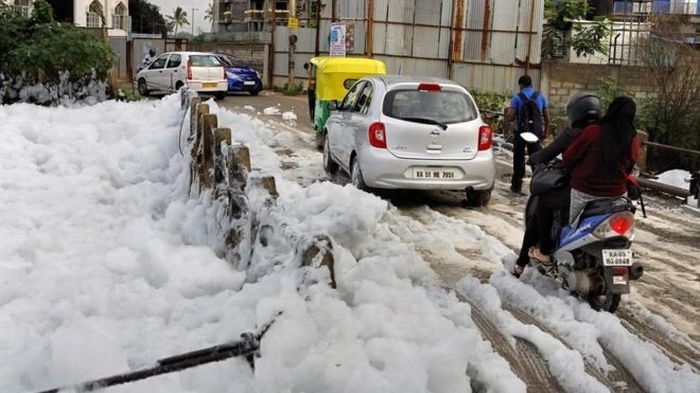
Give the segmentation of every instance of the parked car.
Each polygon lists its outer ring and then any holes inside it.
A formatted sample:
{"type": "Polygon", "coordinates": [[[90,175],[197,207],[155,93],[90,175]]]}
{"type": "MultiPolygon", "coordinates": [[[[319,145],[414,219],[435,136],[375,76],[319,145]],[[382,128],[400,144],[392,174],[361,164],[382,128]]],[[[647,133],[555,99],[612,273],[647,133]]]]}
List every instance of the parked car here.
{"type": "Polygon", "coordinates": [[[442,190],[464,190],[469,204],[482,206],[488,203],[495,180],[495,161],[492,149],[492,132],[482,120],[475,102],[465,89],[454,82],[442,79],[399,76],[372,76],[363,78],[355,83],[341,102],[333,101],[328,105],[332,113],[326,122],[323,155],[324,169],[333,174],[339,167],[349,174],[353,185],[359,188],[442,190]]]}
{"type": "Polygon", "coordinates": [[[186,85],[197,92],[214,94],[219,98],[225,97],[228,87],[224,65],[215,55],[209,53],[191,52],[168,52],[159,56],[147,67],[137,73],[136,78],[139,94],[145,96],[155,92],[168,93],[177,90],[186,85]]]}
{"type": "Polygon", "coordinates": [[[256,95],[263,89],[260,73],[252,68],[243,60],[231,55],[225,54],[215,54],[220,61],[226,66],[226,74],[228,82],[228,92],[248,92],[252,95],[256,95]]]}

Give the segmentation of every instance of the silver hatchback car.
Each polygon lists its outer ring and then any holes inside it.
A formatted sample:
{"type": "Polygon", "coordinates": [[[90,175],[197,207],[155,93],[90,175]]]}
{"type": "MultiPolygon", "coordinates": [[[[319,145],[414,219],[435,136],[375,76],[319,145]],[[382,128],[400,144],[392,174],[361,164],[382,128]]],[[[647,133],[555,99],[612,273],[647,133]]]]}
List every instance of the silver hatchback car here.
{"type": "Polygon", "coordinates": [[[482,120],[473,99],[465,89],[454,82],[444,79],[398,76],[374,76],[358,80],[340,103],[330,103],[331,114],[326,124],[323,157],[325,170],[332,174],[340,167],[350,175],[353,184],[359,188],[443,190],[464,190],[469,204],[483,206],[488,203],[495,180],[495,161],[492,149],[492,132],[482,120]]]}

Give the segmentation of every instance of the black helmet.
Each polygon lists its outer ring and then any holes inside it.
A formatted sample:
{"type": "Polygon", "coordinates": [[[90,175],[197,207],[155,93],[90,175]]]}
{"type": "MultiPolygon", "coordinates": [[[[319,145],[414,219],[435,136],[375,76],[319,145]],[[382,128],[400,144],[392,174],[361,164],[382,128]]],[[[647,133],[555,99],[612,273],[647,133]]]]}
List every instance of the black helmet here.
{"type": "Polygon", "coordinates": [[[576,126],[591,122],[600,120],[601,116],[601,111],[599,98],[595,94],[588,92],[581,92],[571,96],[566,106],[566,110],[569,121],[572,126],[576,126]]]}

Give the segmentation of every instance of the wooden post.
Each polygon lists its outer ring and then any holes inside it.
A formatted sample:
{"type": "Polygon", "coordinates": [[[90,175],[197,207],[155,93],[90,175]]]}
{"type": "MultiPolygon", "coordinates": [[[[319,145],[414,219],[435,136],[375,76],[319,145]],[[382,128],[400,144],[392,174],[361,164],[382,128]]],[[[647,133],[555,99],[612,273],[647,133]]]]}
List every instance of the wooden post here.
{"type": "Polygon", "coordinates": [[[529,74],[530,66],[530,55],[532,48],[532,40],[534,24],[535,9],[535,5],[536,1],[532,0],[531,1],[530,20],[528,34],[528,52],[526,56],[525,73],[526,75],[529,74]]]}
{"type": "Polygon", "coordinates": [[[214,148],[215,158],[214,180],[217,187],[222,186],[227,189],[228,187],[225,176],[227,171],[226,168],[226,161],[224,158],[224,152],[228,150],[228,148],[222,148],[222,144],[231,145],[231,130],[228,128],[217,128],[213,130],[214,138],[214,148]]]}
{"type": "Polygon", "coordinates": [[[196,132],[198,117],[198,107],[201,103],[201,98],[198,96],[192,98],[191,102],[190,113],[190,132],[189,136],[192,137],[196,132]]]}
{"type": "Polygon", "coordinates": [[[232,147],[228,161],[229,168],[228,169],[230,178],[229,179],[229,187],[241,190],[245,189],[248,174],[251,170],[251,166],[249,150],[247,146],[240,144],[232,146],[232,147]]]}
{"type": "Polygon", "coordinates": [[[645,172],[647,167],[647,154],[648,148],[646,144],[648,140],[648,134],[644,131],[638,130],[637,134],[637,138],[640,144],[640,153],[637,161],[637,165],[640,171],[640,174],[645,172]]]}
{"type": "Polygon", "coordinates": [[[213,185],[214,153],[214,137],[212,131],[218,124],[217,116],[213,114],[204,114],[202,117],[202,130],[201,134],[202,158],[200,170],[200,174],[201,184],[205,187],[210,189],[213,185]]]}
{"type": "Polygon", "coordinates": [[[331,282],[330,281],[331,288],[336,288],[336,283],[334,271],[334,259],[332,251],[332,241],[327,235],[318,235],[313,238],[311,243],[303,252],[301,257],[303,266],[307,266],[320,267],[325,266],[329,269],[331,282]]]}

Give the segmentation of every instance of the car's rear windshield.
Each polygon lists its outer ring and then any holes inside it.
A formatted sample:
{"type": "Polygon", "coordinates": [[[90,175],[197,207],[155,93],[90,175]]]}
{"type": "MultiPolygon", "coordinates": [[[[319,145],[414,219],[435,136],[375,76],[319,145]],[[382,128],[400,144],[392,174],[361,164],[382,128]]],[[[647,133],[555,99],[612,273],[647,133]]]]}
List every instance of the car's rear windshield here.
{"type": "Polygon", "coordinates": [[[387,116],[398,118],[414,119],[418,118],[432,120],[446,124],[467,122],[477,118],[477,112],[473,102],[464,92],[446,90],[436,91],[421,91],[417,89],[393,90],[386,94],[383,106],[383,113],[387,116]]]}
{"type": "Polygon", "coordinates": [[[194,67],[218,67],[222,66],[221,62],[214,56],[208,55],[190,55],[191,65],[194,67]]]}

